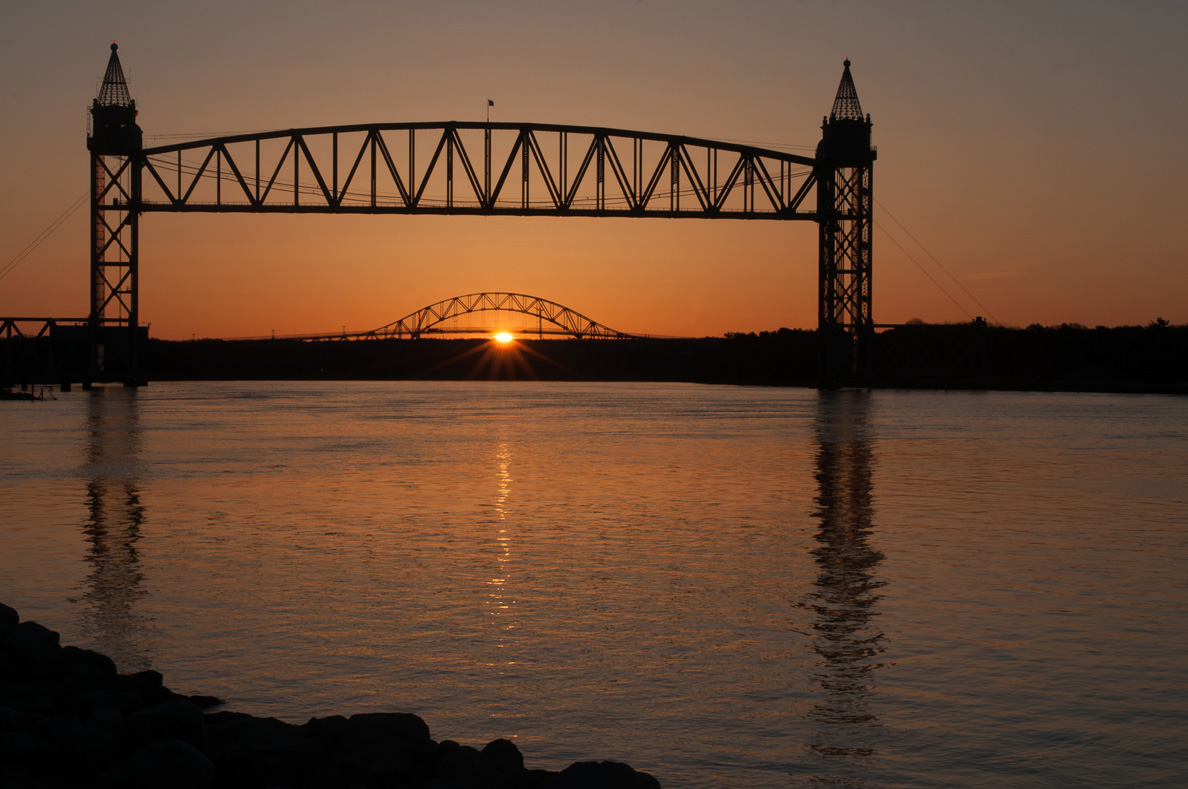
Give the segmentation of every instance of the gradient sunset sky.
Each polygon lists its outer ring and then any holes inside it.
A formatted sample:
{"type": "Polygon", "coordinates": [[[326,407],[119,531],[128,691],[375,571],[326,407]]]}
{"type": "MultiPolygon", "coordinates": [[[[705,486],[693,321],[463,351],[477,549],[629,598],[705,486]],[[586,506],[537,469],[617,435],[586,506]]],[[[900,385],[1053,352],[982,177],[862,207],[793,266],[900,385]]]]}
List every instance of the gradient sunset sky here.
{"type": "MultiPolygon", "coordinates": [[[[367,122],[482,120],[492,99],[492,120],[591,125],[745,142],[811,155],[848,56],[863,109],[872,115],[875,145],[874,318],[879,323],[968,320],[977,314],[1003,324],[1146,324],[1157,317],[1188,324],[1188,187],[1188,4],[1181,2],[680,2],[633,0],[590,2],[11,2],[0,26],[3,111],[0,316],[77,317],[87,313],[88,235],[86,203],[16,267],[8,264],[88,191],[87,113],[115,40],[148,146],[231,133],[367,122]]],[[[520,292],[559,302],[617,330],[665,335],[695,336],[816,326],[816,227],[812,223],[641,219],[151,214],[140,223],[141,318],[158,338],[178,339],[371,329],[445,298],[480,291],[520,292]]]]}

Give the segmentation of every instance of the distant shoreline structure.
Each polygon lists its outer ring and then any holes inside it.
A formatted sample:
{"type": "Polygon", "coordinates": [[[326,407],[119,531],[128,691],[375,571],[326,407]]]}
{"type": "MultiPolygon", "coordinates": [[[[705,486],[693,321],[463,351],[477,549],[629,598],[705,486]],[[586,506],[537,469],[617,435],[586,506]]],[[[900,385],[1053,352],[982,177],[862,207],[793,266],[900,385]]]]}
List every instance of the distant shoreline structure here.
{"type": "MultiPolygon", "coordinates": [[[[148,381],[183,380],[478,380],[643,381],[815,387],[819,349],[815,330],[783,330],[699,338],[638,337],[630,340],[518,338],[503,346],[487,338],[456,338],[427,334],[417,339],[376,338],[348,340],[250,339],[145,340],[145,367],[148,381]]],[[[1095,327],[1066,324],[1056,327],[1004,328],[977,321],[964,324],[911,323],[886,329],[876,336],[874,376],[847,385],[880,388],[977,389],[1188,394],[1188,327],[1156,321],[1147,326],[1095,327]]],[[[56,386],[55,365],[69,364],[68,353],[50,337],[0,339],[0,387],[56,386]]]]}
{"type": "MultiPolygon", "coordinates": [[[[301,342],[280,340],[232,341],[223,340],[151,341],[151,377],[162,380],[209,379],[462,380],[659,381],[742,385],[814,386],[818,348],[815,331],[782,329],[774,332],[732,333],[722,337],[688,338],[638,338],[625,343],[591,340],[518,338],[510,348],[498,348],[485,338],[301,342]]],[[[1188,326],[1092,328],[1068,325],[1046,328],[1009,329],[978,324],[908,324],[879,334],[874,379],[854,385],[899,388],[942,388],[1188,394],[1188,326]]]]}

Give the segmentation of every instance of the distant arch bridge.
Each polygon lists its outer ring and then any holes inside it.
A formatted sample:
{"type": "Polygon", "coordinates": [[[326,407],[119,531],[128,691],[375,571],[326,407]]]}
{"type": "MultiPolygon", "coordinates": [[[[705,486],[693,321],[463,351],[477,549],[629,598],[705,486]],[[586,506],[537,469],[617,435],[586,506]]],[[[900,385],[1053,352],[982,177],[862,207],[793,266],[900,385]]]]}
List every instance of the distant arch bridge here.
{"type": "Polygon", "coordinates": [[[428,305],[396,321],[370,331],[303,335],[291,338],[312,340],[329,339],[348,339],[419,338],[426,334],[472,334],[485,330],[471,327],[455,328],[441,326],[446,322],[469,314],[493,311],[520,313],[537,319],[537,328],[532,332],[542,335],[563,335],[578,339],[635,339],[643,337],[614,330],[556,302],[530,295],[500,292],[483,292],[458,296],[428,305]]]}

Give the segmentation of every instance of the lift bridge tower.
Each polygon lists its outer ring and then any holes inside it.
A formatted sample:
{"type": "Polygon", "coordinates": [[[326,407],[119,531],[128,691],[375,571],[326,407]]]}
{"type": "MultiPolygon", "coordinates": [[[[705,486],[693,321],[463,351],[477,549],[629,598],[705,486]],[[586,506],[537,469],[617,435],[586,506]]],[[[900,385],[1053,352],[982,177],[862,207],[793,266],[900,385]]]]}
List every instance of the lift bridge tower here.
{"type": "Polygon", "coordinates": [[[88,318],[90,380],[114,382],[136,385],[143,383],[138,357],[148,333],[138,323],[138,208],[140,201],[140,169],[142,154],[142,133],[136,122],[137,111],[128,89],[114,41],[102,86],[91,107],[88,140],[92,185],[90,208],[92,242],[90,262],[90,310],[88,318]]]}
{"type": "Polygon", "coordinates": [[[822,139],[816,148],[816,179],[819,235],[818,360],[819,386],[830,387],[848,381],[868,381],[872,375],[874,329],[871,294],[873,201],[872,174],[876,151],[871,144],[871,119],[863,115],[850,70],[850,61],[846,58],[840,84],[831,112],[822,125],[822,139]]]}

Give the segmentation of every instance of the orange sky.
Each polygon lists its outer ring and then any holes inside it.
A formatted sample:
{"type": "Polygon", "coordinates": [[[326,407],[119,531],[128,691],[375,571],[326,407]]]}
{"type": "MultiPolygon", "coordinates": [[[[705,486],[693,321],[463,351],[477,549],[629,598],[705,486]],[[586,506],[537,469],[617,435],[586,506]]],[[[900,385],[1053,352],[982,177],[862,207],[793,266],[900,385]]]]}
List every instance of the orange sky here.
{"type": "MultiPolygon", "coordinates": [[[[6,180],[0,222],[0,315],[73,317],[87,313],[88,234],[85,205],[20,264],[9,264],[87,190],[86,113],[116,39],[147,146],[226,133],[366,122],[481,120],[492,98],[492,120],[594,125],[755,143],[811,155],[848,56],[864,111],[871,113],[879,156],[875,168],[874,313],[877,323],[966,320],[980,314],[1007,325],[1072,322],[1109,325],[1146,323],[1158,316],[1188,324],[1188,261],[1184,246],[1188,63],[1180,37],[1188,25],[1188,6],[1149,1],[1131,8],[1113,2],[956,4],[943,2],[735,3],[628,1],[591,4],[470,2],[375,4],[210,3],[181,8],[147,2],[61,7],[26,2],[6,11],[0,42],[4,134],[0,166],[6,180]]],[[[141,222],[141,317],[159,337],[246,336],[375,328],[442,299],[478,291],[514,291],[551,299],[623,332],[698,336],[816,325],[816,230],[812,223],[480,217],[152,215],[141,222]]]]}

